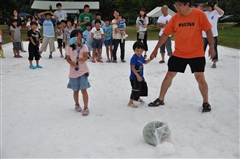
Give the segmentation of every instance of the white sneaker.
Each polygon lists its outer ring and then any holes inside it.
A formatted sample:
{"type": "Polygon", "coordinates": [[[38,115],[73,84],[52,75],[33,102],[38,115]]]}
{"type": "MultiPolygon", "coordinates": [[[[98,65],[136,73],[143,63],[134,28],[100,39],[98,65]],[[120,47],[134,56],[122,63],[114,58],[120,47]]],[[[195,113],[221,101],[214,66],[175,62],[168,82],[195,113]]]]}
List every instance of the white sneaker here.
{"type": "Polygon", "coordinates": [[[133,108],[137,108],[139,107],[135,104],[133,102],[131,105],[128,105],[133,108]]]}
{"type": "Polygon", "coordinates": [[[78,112],[82,112],[82,108],[78,105],[79,106],[75,105],[75,110],[78,112]]]}
{"type": "Polygon", "coordinates": [[[82,112],[83,117],[84,116],[87,116],[89,113],[89,109],[84,109],[82,112]]]}
{"type": "Polygon", "coordinates": [[[140,98],[139,97],[138,102],[142,103],[146,103],[140,98]]]}

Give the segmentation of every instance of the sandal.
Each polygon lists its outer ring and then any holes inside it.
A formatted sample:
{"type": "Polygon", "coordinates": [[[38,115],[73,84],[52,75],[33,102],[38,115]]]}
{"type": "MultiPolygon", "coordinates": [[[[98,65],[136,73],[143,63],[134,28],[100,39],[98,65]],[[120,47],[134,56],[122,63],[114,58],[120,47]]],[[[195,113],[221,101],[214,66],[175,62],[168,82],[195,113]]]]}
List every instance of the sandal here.
{"type": "Polygon", "coordinates": [[[209,112],[211,111],[211,107],[209,103],[203,103],[202,108],[203,106],[202,113],[209,112]]]}
{"type": "Polygon", "coordinates": [[[160,105],[164,105],[164,100],[160,100],[158,97],[155,101],[148,104],[149,107],[156,107],[160,105]]]}

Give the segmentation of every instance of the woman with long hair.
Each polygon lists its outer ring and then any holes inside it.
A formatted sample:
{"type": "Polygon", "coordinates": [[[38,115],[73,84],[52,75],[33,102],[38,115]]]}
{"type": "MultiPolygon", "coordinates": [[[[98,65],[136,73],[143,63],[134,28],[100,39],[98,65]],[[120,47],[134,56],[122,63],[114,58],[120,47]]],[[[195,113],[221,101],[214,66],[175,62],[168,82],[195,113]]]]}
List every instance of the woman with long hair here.
{"type": "MultiPolygon", "coordinates": [[[[22,22],[21,18],[18,16],[18,11],[17,10],[13,10],[13,14],[8,23],[9,31],[12,26],[12,23],[14,19],[17,20],[17,28],[18,26],[21,30],[22,22]]],[[[23,44],[21,41],[21,48],[22,52],[26,52],[23,46],[23,44]]]]}
{"type": "Polygon", "coordinates": [[[148,47],[147,42],[147,26],[149,22],[149,20],[146,14],[146,9],[142,7],[141,9],[140,7],[139,16],[138,16],[136,21],[137,33],[137,39],[138,41],[142,41],[144,44],[144,51],[145,49],[144,56],[145,60],[147,56],[148,47]]]}

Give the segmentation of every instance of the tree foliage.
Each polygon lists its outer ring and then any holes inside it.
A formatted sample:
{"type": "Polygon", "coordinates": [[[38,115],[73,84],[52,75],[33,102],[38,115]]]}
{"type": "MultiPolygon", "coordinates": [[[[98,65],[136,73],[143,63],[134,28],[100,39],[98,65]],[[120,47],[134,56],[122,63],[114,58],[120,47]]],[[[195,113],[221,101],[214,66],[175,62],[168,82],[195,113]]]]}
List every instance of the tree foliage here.
{"type": "MultiPolygon", "coordinates": [[[[100,4],[100,10],[98,10],[102,13],[102,17],[111,17],[112,19],[112,12],[114,8],[118,9],[124,16],[128,24],[134,22],[139,13],[139,9],[144,6],[148,12],[155,8],[155,7],[164,5],[168,5],[170,9],[175,10],[173,6],[174,2],[174,0],[163,0],[159,1],[151,0],[99,0],[100,4]]],[[[2,6],[0,12],[0,17],[4,17],[7,18],[11,16],[12,14],[13,9],[17,9],[20,12],[24,12],[28,13],[33,14],[33,10],[30,9],[32,4],[34,0],[6,0],[5,2],[1,4],[2,6]]],[[[233,20],[237,22],[240,22],[240,5],[239,0],[215,0],[218,1],[218,5],[225,11],[225,14],[230,15],[234,15],[234,19],[233,20]]],[[[201,3],[206,1],[200,0],[192,0],[192,5],[194,5],[197,3],[201,3]]],[[[61,0],[64,1],[81,1],[79,0],[61,0]]],[[[86,1],[98,1],[96,0],[83,0],[86,1]]],[[[81,9],[83,8],[78,8],[81,9]]]]}

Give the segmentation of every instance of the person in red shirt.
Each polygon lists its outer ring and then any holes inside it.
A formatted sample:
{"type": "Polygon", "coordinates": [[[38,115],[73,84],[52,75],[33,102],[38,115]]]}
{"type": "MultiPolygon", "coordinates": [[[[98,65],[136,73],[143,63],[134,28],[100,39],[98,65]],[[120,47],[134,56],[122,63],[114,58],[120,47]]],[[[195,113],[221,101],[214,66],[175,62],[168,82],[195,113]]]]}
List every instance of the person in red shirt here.
{"type": "Polygon", "coordinates": [[[202,30],[206,32],[209,45],[209,56],[211,60],[214,56],[214,52],[213,35],[211,29],[211,25],[206,16],[205,13],[198,9],[191,8],[191,0],[176,0],[174,5],[177,11],[177,13],[171,18],[169,22],[166,26],[163,33],[151,55],[151,60],[157,56],[157,51],[161,45],[165,42],[169,35],[174,31],[175,46],[175,50],[173,54],[169,59],[168,64],[168,71],[162,83],[159,97],[153,102],[149,103],[150,108],[155,106],[164,105],[164,98],[168,89],[171,85],[173,79],[178,72],[184,73],[186,67],[189,63],[191,70],[191,72],[194,73],[195,78],[198,83],[201,94],[203,99],[202,112],[211,112],[211,107],[208,100],[208,86],[204,76],[204,71],[206,62],[205,59],[203,47],[202,30]]]}

